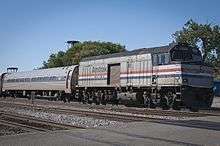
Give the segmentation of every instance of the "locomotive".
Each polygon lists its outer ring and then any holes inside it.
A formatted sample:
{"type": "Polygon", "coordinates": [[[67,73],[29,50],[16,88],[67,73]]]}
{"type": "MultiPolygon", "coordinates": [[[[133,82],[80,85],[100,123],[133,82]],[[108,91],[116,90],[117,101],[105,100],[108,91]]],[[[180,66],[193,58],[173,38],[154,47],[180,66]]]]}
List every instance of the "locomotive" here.
{"type": "Polygon", "coordinates": [[[30,96],[31,92],[34,92],[35,96],[44,96],[56,99],[69,100],[76,100],[85,103],[90,103],[94,102],[97,104],[115,103],[114,104],[122,103],[128,105],[142,106],[154,108],[159,106],[165,109],[173,108],[178,110],[182,107],[188,108],[192,110],[197,110],[201,108],[207,108],[211,107],[212,101],[214,96],[213,91],[213,68],[204,64],[201,53],[198,48],[193,47],[186,44],[175,44],[173,43],[165,46],[150,48],[144,48],[131,51],[98,56],[95,56],[82,59],[78,65],[47,69],[43,69],[26,72],[20,72],[8,74],[3,74],[1,77],[1,94],[13,96],[30,96]]]}

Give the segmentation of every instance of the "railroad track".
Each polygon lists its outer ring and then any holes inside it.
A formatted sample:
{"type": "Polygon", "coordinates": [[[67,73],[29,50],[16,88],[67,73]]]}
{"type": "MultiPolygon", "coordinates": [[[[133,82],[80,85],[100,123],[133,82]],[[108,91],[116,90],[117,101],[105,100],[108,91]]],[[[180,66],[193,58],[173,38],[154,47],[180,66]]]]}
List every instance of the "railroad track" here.
{"type": "Polygon", "coordinates": [[[67,114],[68,114],[91,117],[103,119],[108,119],[116,121],[130,122],[135,121],[144,121],[152,119],[157,119],[157,117],[152,118],[147,115],[161,116],[165,116],[182,117],[194,117],[209,116],[213,116],[213,114],[211,113],[204,113],[199,112],[195,113],[194,112],[176,111],[170,111],[152,110],[146,109],[142,110],[132,109],[116,109],[112,111],[113,110],[97,110],[74,108],[66,108],[57,106],[41,105],[37,105],[33,106],[32,104],[28,103],[16,103],[4,102],[0,101],[0,103],[5,104],[7,104],[11,106],[18,106],[24,108],[31,108],[37,110],[49,111],[54,113],[67,114]]]}
{"type": "Polygon", "coordinates": [[[127,107],[110,106],[98,105],[84,104],[80,104],[72,102],[67,104],[60,102],[53,102],[42,100],[36,100],[36,103],[40,105],[50,106],[53,105],[60,107],[58,106],[72,107],[70,108],[74,107],[86,109],[90,109],[105,110],[113,111],[118,112],[124,112],[136,114],[144,114],[159,115],[164,116],[162,115],[179,117],[186,116],[195,117],[199,116],[214,115],[219,115],[220,117],[220,108],[214,108],[203,110],[198,111],[200,112],[192,112],[186,109],[180,110],[181,111],[173,110],[163,110],[159,108],[153,109],[145,108],[127,107]]]}
{"type": "MultiPolygon", "coordinates": [[[[62,114],[78,115],[81,116],[91,117],[99,119],[108,119],[116,121],[130,122],[137,121],[143,121],[147,119],[149,119],[143,116],[135,116],[132,114],[128,115],[130,114],[119,113],[115,114],[116,113],[110,113],[102,112],[80,109],[71,109],[55,108],[40,106],[31,107],[27,107],[27,105],[19,104],[13,104],[13,106],[17,106],[28,109],[32,109],[44,111],[55,113],[62,114]]],[[[11,103],[10,106],[12,106],[11,103]]]]}
{"type": "Polygon", "coordinates": [[[0,122],[3,126],[4,125],[12,127],[18,127],[26,131],[41,131],[46,132],[50,131],[63,130],[79,128],[83,128],[82,127],[74,126],[60,123],[52,122],[47,120],[39,119],[34,117],[22,115],[20,115],[12,113],[6,113],[2,111],[0,111],[0,122]]]}
{"type": "Polygon", "coordinates": [[[43,131],[48,131],[46,129],[40,128],[35,127],[26,125],[24,124],[20,124],[15,122],[11,122],[6,120],[1,120],[0,118],[0,124],[3,125],[11,127],[18,127],[26,131],[30,132],[43,131]]]}
{"type": "MultiPolygon", "coordinates": [[[[43,100],[36,100],[34,105],[35,107],[40,106],[57,107],[55,108],[70,109],[70,111],[72,107],[76,108],[75,107],[83,109],[92,109],[103,110],[119,112],[124,112],[136,114],[146,114],[166,116],[176,116],[174,117],[180,116],[180,117],[184,116],[195,117],[200,116],[215,115],[220,115],[220,109],[213,109],[213,108],[209,110],[200,110],[200,112],[193,112],[186,110],[177,111],[175,110],[163,110],[158,108],[156,109],[143,108],[129,107],[120,107],[114,108],[116,107],[103,106],[97,105],[99,106],[94,105],[78,104],[74,104],[74,102],[67,104],[59,102],[52,102],[43,100]],[[64,106],[66,107],[61,107],[64,106]]],[[[33,106],[33,104],[31,104],[30,100],[27,100],[25,101],[20,98],[21,99],[17,98],[21,101],[13,101],[16,99],[10,100],[5,100],[1,101],[0,99],[0,104],[1,102],[6,103],[18,103],[25,104],[28,106],[33,106]]]]}
{"type": "MultiPolygon", "coordinates": [[[[174,125],[188,127],[198,128],[203,129],[218,130],[220,129],[218,125],[218,124],[212,122],[195,120],[173,120],[165,119],[167,120],[156,119],[152,119],[147,117],[141,116],[128,115],[120,114],[108,114],[93,112],[89,112],[78,110],[67,111],[64,109],[62,110],[58,109],[50,109],[49,111],[53,112],[59,112],[65,114],[79,114],[80,116],[84,115],[85,116],[89,116],[99,118],[111,119],[112,120],[129,122],[140,121],[144,121],[156,123],[170,125],[174,125]]],[[[28,119],[33,119],[30,117],[28,117],[28,119]]],[[[42,109],[38,108],[39,110],[43,110],[42,109]]],[[[13,116],[15,115],[10,115],[10,117],[13,116]]],[[[43,109],[45,110],[47,110],[48,111],[48,109],[43,109]]],[[[24,116],[20,117],[23,118],[23,117],[24,116]]],[[[34,120],[36,120],[35,117],[34,120]]],[[[74,126],[73,126],[74,128],[76,127],[74,126]]],[[[88,128],[87,126],[86,128],[88,128]]],[[[65,126],[66,128],[66,125],[65,126]]],[[[41,127],[42,129],[42,126],[41,127]]]]}

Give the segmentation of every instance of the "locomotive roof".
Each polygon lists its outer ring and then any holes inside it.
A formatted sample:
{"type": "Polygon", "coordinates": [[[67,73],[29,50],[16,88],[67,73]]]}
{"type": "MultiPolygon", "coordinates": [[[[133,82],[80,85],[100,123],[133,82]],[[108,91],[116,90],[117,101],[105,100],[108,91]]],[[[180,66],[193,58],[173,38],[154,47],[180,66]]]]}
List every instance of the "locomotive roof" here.
{"type": "Polygon", "coordinates": [[[95,60],[109,58],[117,57],[128,56],[139,54],[155,53],[161,53],[170,52],[168,51],[174,47],[175,46],[171,44],[169,45],[157,47],[147,48],[142,48],[130,51],[120,52],[121,53],[116,53],[105,55],[95,56],[84,58],[80,61],[84,62],[83,61],[95,60]]]}

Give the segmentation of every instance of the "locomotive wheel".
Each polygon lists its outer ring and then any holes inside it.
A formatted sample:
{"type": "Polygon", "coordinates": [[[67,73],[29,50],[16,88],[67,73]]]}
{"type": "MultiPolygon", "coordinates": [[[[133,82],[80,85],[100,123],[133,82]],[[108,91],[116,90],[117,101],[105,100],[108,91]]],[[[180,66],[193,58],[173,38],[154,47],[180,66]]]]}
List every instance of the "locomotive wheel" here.
{"type": "Polygon", "coordinates": [[[84,100],[81,101],[83,102],[81,103],[86,104],[86,101],[84,100]]]}
{"type": "Polygon", "coordinates": [[[178,100],[177,102],[175,98],[172,106],[173,111],[174,110],[180,110],[181,109],[180,106],[180,102],[178,100]]]}
{"type": "Polygon", "coordinates": [[[157,107],[157,103],[150,98],[148,98],[147,106],[150,108],[156,109],[155,108],[157,107]]]}
{"type": "Polygon", "coordinates": [[[102,100],[101,103],[102,105],[106,105],[108,103],[104,100],[102,100]]]}
{"type": "Polygon", "coordinates": [[[145,98],[143,104],[145,108],[150,108],[150,98],[147,97],[146,100],[145,98]]]}
{"type": "Polygon", "coordinates": [[[97,98],[95,102],[96,105],[100,105],[100,102],[97,98]]]}
{"type": "Polygon", "coordinates": [[[164,96],[161,100],[161,103],[162,109],[167,110],[171,108],[175,110],[180,110],[180,103],[177,101],[176,101],[175,97],[172,92],[169,92],[165,95],[164,96]]]}
{"type": "Polygon", "coordinates": [[[154,109],[158,106],[156,104],[151,101],[150,102],[150,106],[149,107],[154,109]]]}
{"type": "Polygon", "coordinates": [[[190,111],[193,112],[198,112],[200,110],[196,107],[189,107],[190,111]]]}
{"type": "Polygon", "coordinates": [[[92,104],[93,103],[93,99],[90,94],[89,96],[88,94],[88,100],[87,98],[88,104],[92,104]]]}
{"type": "Polygon", "coordinates": [[[153,101],[150,96],[146,96],[148,97],[144,97],[146,98],[142,100],[144,101],[140,101],[141,103],[139,104],[146,108],[156,108],[157,106],[158,105],[154,102],[153,101]]]}
{"type": "Polygon", "coordinates": [[[82,103],[84,104],[88,103],[86,92],[83,92],[81,99],[82,103]]]}
{"type": "Polygon", "coordinates": [[[169,103],[168,102],[168,98],[166,98],[166,96],[162,98],[160,102],[161,102],[161,106],[163,110],[167,110],[170,109],[169,103]]]}

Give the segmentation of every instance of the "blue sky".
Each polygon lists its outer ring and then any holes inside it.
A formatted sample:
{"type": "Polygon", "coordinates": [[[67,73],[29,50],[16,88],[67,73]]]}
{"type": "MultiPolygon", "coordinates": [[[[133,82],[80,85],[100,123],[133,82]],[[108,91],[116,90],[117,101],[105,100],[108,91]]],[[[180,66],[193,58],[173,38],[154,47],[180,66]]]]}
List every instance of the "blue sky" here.
{"type": "Polygon", "coordinates": [[[8,66],[17,66],[20,70],[31,70],[42,65],[43,60],[47,60],[49,55],[58,51],[67,49],[65,42],[68,40],[77,40],[81,41],[92,40],[110,41],[124,45],[130,50],[145,47],[165,45],[172,41],[171,35],[177,30],[181,29],[184,23],[191,18],[200,23],[205,23],[209,22],[215,24],[220,24],[220,12],[219,8],[220,4],[220,0],[134,0],[0,0],[0,72],[4,72],[8,66]]]}

